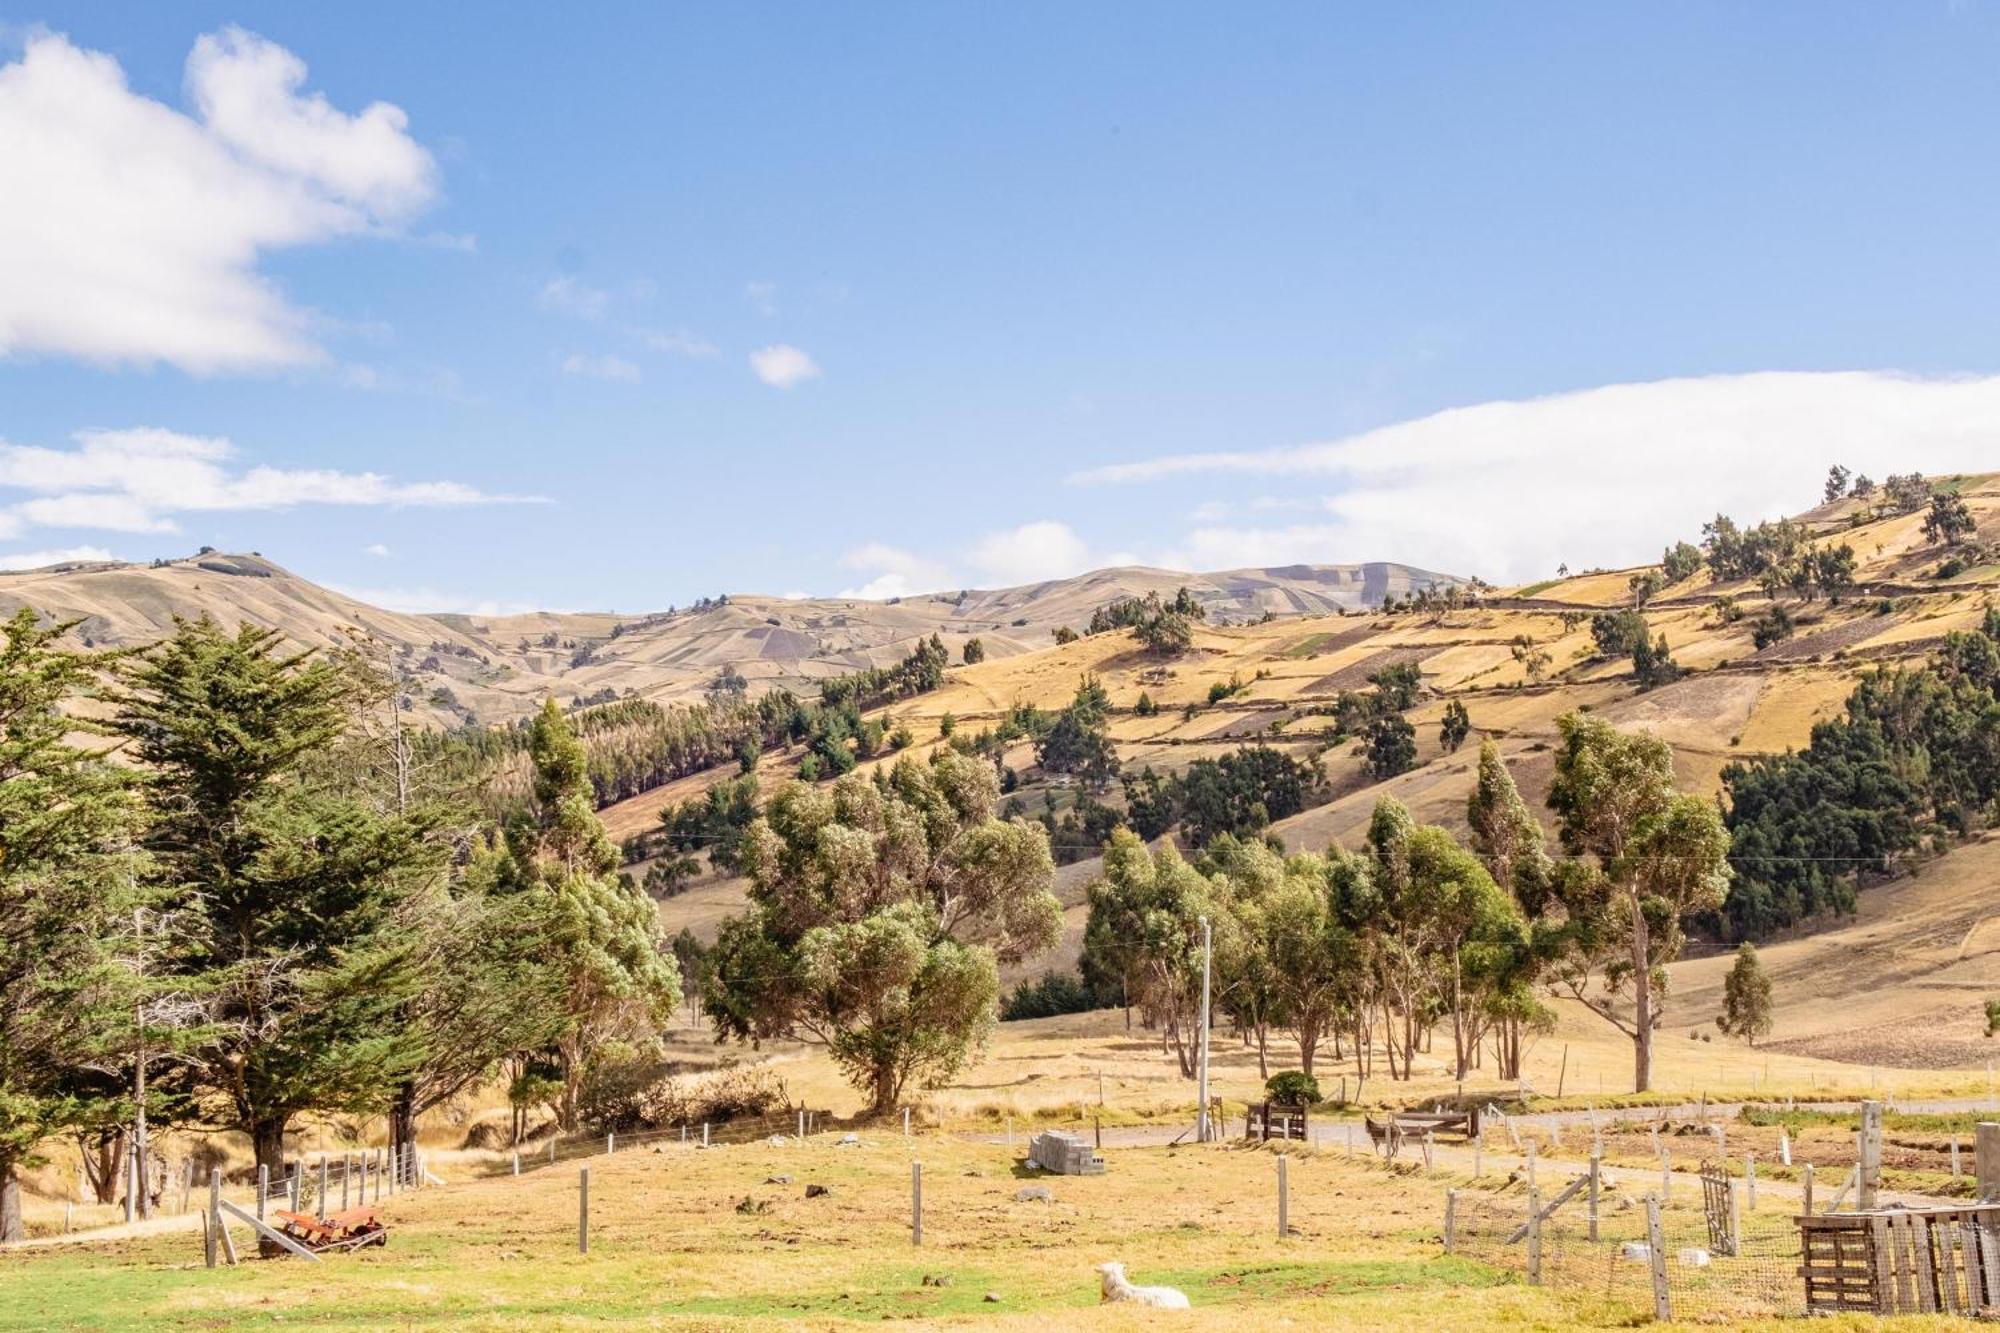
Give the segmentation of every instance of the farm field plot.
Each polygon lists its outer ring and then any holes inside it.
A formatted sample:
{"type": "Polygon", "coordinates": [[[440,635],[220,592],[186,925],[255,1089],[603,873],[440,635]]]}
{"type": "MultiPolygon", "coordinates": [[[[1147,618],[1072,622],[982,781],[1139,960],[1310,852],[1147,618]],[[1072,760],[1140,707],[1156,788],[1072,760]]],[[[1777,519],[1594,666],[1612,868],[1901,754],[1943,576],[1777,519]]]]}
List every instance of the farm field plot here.
{"type": "Polygon", "coordinates": [[[1042,1178],[1051,1201],[1017,1199],[1026,1174],[1006,1147],[866,1131],[848,1148],[829,1135],[773,1146],[623,1151],[590,1159],[591,1252],[577,1254],[577,1169],[568,1162],[522,1175],[463,1180],[470,1163],[444,1168],[460,1180],[385,1203],[390,1245],[310,1265],[298,1260],[251,1261],[211,1271],[201,1267],[199,1230],[21,1250],[0,1275],[0,1328],[222,1328],[304,1323],[317,1327],[835,1327],[897,1319],[929,1326],[1143,1328],[1145,1311],[1100,1306],[1094,1264],[1116,1258],[1140,1280],[1183,1288],[1196,1308],[1178,1327],[1434,1327],[1441,1309],[1459,1326],[1605,1327],[1631,1318],[1624,1304],[1528,1288],[1504,1271],[1443,1255],[1438,1235],[1441,1182],[1330,1152],[1295,1151],[1289,1163],[1291,1238],[1275,1234],[1275,1155],[1237,1145],[1115,1150],[1106,1176],[1042,1178]],[[910,1161],[924,1163],[923,1246],[909,1243],[910,1161]],[[830,1191],[808,1200],[808,1183],[830,1191]]]}

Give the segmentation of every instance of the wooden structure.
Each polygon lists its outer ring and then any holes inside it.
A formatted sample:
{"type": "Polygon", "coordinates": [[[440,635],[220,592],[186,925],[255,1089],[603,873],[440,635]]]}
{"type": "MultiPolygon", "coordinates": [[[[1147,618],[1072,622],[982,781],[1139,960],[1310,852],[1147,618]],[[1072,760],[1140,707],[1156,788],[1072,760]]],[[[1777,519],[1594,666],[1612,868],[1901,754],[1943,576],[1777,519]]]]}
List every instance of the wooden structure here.
{"type": "Polygon", "coordinates": [[[373,1207],[365,1206],[351,1209],[323,1218],[307,1213],[278,1211],[274,1215],[281,1231],[311,1251],[320,1252],[355,1249],[370,1245],[387,1245],[387,1230],[373,1207]]]}
{"type": "Polygon", "coordinates": [[[1802,1276],[1808,1313],[1862,1312],[1883,1315],[1934,1313],[1970,1315],[2000,1313],[2000,1203],[1799,1216],[1802,1276]]]}
{"type": "Polygon", "coordinates": [[[1699,1175],[1703,1193],[1703,1206],[1708,1236],[1708,1249],[1712,1255],[1734,1257],[1740,1253],[1740,1211],[1735,1183],[1723,1162],[1703,1163],[1699,1175]]]}
{"type": "Polygon", "coordinates": [[[1364,1124],[1371,1141],[1377,1151],[1390,1158],[1394,1158],[1405,1141],[1424,1142],[1437,1133],[1457,1134],[1468,1140],[1477,1139],[1479,1132],[1479,1112],[1474,1109],[1465,1111],[1405,1111],[1393,1113],[1387,1122],[1378,1122],[1364,1115],[1364,1124]]]}
{"type": "Polygon", "coordinates": [[[1253,1104],[1247,1107],[1245,1115],[1246,1141],[1268,1141],[1273,1138],[1306,1141],[1309,1137],[1307,1108],[1300,1106],[1285,1106],[1268,1101],[1262,1104],[1253,1104]]]}
{"type": "Polygon", "coordinates": [[[1105,1162],[1102,1156],[1079,1135],[1058,1131],[1046,1131],[1033,1135],[1029,1147],[1029,1159],[1046,1170],[1062,1174],[1081,1175],[1104,1174],[1105,1162]]]}

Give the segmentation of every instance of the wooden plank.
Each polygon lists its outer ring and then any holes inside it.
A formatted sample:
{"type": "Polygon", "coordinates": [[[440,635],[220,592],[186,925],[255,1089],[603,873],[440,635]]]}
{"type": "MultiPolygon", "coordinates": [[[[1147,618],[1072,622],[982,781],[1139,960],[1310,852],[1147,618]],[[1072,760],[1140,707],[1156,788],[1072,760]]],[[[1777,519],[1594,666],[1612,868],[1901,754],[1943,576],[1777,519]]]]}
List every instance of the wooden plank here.
{"type": "Polygon", "coordinates": [[[1938,1307],[1929,1223],[1922,1217],[1907,1215],[1904,1220],[1906,1247],[1916,1286],[1914,1311],[1920,1313],[1934,1312],[1938,1307]]]}
{"type": "Polygon", "coordinates": [[[1879,1314],[1892,1314],[1896,1312],[1894,1277],[1889,1218],[1877,1216],[1871,1219],[1872,1252],[1870,1258],[1875,1284],[1875,1300],[1873,1308],[1879,1314]]]}
{"type": "Polygon", "coordinates": [[[225,1200],[221,1200],[219,1206],[249,1224],[258,1233],[290,1252],[313,1262],[319,1262],[319,1256],[282,1231],[271,1227],[251,1213],[225,1200]]]}

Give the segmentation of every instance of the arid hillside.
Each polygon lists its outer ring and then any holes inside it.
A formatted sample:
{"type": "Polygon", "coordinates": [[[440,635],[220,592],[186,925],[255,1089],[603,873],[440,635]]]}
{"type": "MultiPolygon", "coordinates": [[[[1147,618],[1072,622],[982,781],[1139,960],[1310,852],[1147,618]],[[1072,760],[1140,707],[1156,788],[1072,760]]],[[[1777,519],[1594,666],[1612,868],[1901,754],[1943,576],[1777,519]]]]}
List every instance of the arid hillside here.
{"type": "Polygon", "coordinates": [[[957,660],[968,640],[977,637],[991,660],[1043,649],[1059,625],[1081,630],[1097,608],[1118,599],[1189,587],[1216,623],[1360,610],[1418,589],[1455,585],[1456,577],[1394,564],[1316,565],[1197,574],[1132,566],[1006,589],[956,591],[885,601],[733,595],[654,614],[536,613],[495,617],[388,612],[303,579],[260,555],[208,553],[147,566],[116,563],[71,564],[0,575],[0,611],[27,605],[51,616],[80,621],[79,633],[96,646],[131,646],[156,640],[182,615],[273,627],[304,648],[364,647],[403,679],[416,718],[439,726],[503,722],[523,715],[548,694],[567,701],[630,695],[662,700],[698,695],[728,667],[743,675],[753,689],[783,686],[808,693],[819,679],[899,660],[919,640],[938,633],[957,660]]]}
{"type": "MultiPolygon", "coordinates": [[[[1630,659],[1601,655],[1590,626],[1596,612],[1629,607],[1648,569],[1596,571],[1490,595],[1477,604],[1384,614],[1310,615],[1198,629],[1192,650],[1167,660],[1145,651],[1129,630],[954,670],[944,688],[895,704],[886,714],[917,737],[916,752],[935,746],[946,714],[959,735],[996,725],[1019,704],[1059,710],[1086,674],[1101,681],[1111,701],[1110,731],[1125,773],[1151,768],[1165,775],[1258,743],[1323,767],[1324,800],[1271,826],[1293,850],[1354,842],[1380,796],[1395,795],[1421,819],[1461,827],[1481,739],[1494,740],[1533,807],[1545,798],[1558,717],[1586,709],[1623,727],[1654,731],[1673,743],[1684,787],[1717,793],[1728,762],[1804,746],[1814,722],[1837,715],[1862,672],[1879,665],[1923,662],[1951,631],[1977,628],[2000,592],[2000,569],[1989,554],[2000,533],[2000,479],[1988,476],[1959,484],[1976,529],[1950,549],[1924,535],[1922,514],[1879,514],[1876,506],[1846,499],[1805,513],[1797,521],[1821,546],[1850,545],[1856,554],[1853,582],[1838,597],[1769,594],[1752,579],[1717,582],[1703,570],[1654,592],[1641,612],[1652,634],[1665,637],[1680,676],[1670,683],[1642,690],[1630,659]],[[1403,663],[1418,669],[1422,688],[1407,715],[1415,730],[1416,765],[1378,782],[1358,740],[1328,741],[1341,693],[1366,689],[1372,674],[1403,663]],[[1440,722],[1451,705],[1464,706],[1471,732],[1455,751],[1444,748],[1440,722]],[[1752,635],[1777,604],[1793,622],[1789,636],[1759,648],[1752,635]]],[[[1917,1008],[1973,1012],[1975,992],[1991,980],[1983,945],[1961,953],[1961,937],[1984,940],[1984,899],[1968,886],[1991,861],[1984,845],[1951,853],[1917,878],[1863,892],[1861,916],[1826,942],[1775,946],[1774,964],[1802,978],[1782,1012],[1778,1038],[1805,1041],[1814,1052],[1847,1047],[1839,1014],[1886,977],[1899,998],[1869,1007],[1866,1021],[1885,1037],[1917,1008]],[[1871,960],[1865,969],[1839,964],[1857,956],[1871,960]]],[[[1057,955],[1031,962],[1021,974],[1070,965],[1081,942],[1084,891],[1098,868],[1090,846],[1076,846],[1057,877],[1069,928],[1057,955]]],[[[1078,790],[1038,773],[1033,746],[1023,740],[998,756],[1021,780],[1014,795],[1031,815],[1074,808],[1078,790]]],[[[706,933],[741,900],[739,884],[706,878],[662,907],[670,924],[706,933]]],[[[617,837],[652,828],[662,805],[700,791],[711,779],[694,777],[609,808],[605,817],[617,837]]],[[[1688,991],[1674,1018],[1708,1023],[1719,1003],[1720,962],[1679,964],[1688,991]]],[[[760,771],[767,786],[796,769],[796,755],[766,755],[760,771]]],[[[1952,1043],[1980,1040],[1954,1018],[1952,1043]]],[[[1120,805],[1116,783],[1101,798],[1120,805]]]]}

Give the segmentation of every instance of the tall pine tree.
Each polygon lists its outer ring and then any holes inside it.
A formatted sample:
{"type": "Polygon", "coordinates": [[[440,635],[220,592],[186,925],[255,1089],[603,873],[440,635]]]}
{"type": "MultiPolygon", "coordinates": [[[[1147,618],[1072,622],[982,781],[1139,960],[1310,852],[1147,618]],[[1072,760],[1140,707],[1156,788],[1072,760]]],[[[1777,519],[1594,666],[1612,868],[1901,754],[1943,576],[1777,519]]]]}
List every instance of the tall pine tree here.
{"type": "Polygon", "coordinates": [[[213,1027],[197,1058],[204,1101],[216,1123],[248,1134],[260,1165],[280,1168],[291,1123],[304,1111],[379,1113],[419,1057],[418,1038],[400,1020],[417,987],[407,912],[411,897],[436,876],[444,850],[421,817],[377,810],[353,787],[336,757],[365,689],[351,668],[309,654],[284,652],[277,632],[245,626],[232,635],[207,618],[184,622],[131,665],[115,724],[144,766],[153,882],[178,923],[174,957],[187,985],[209,997],[213,1027]]]}
{"type": "Polygon", "coordinates": [[[0,1244],[25,1238],[18,1172],[37,1163],[36,1147],[54,1132],[112,1118],[121,1108],[115,1098],[95,1094],[81,1071],[119,1051],[134,994],[133,972],[120,964],[137,896],[131,842],[138,812],[127,774],[106,765],[100,753],[71,744],[67,738],[77,723],[59,713],[60,704],[95,687],[96,667],[87,657],[55,647],[68,625],[40,626],[34,612],[24,609],[0,627],[0,886],[0,1244]]]}

